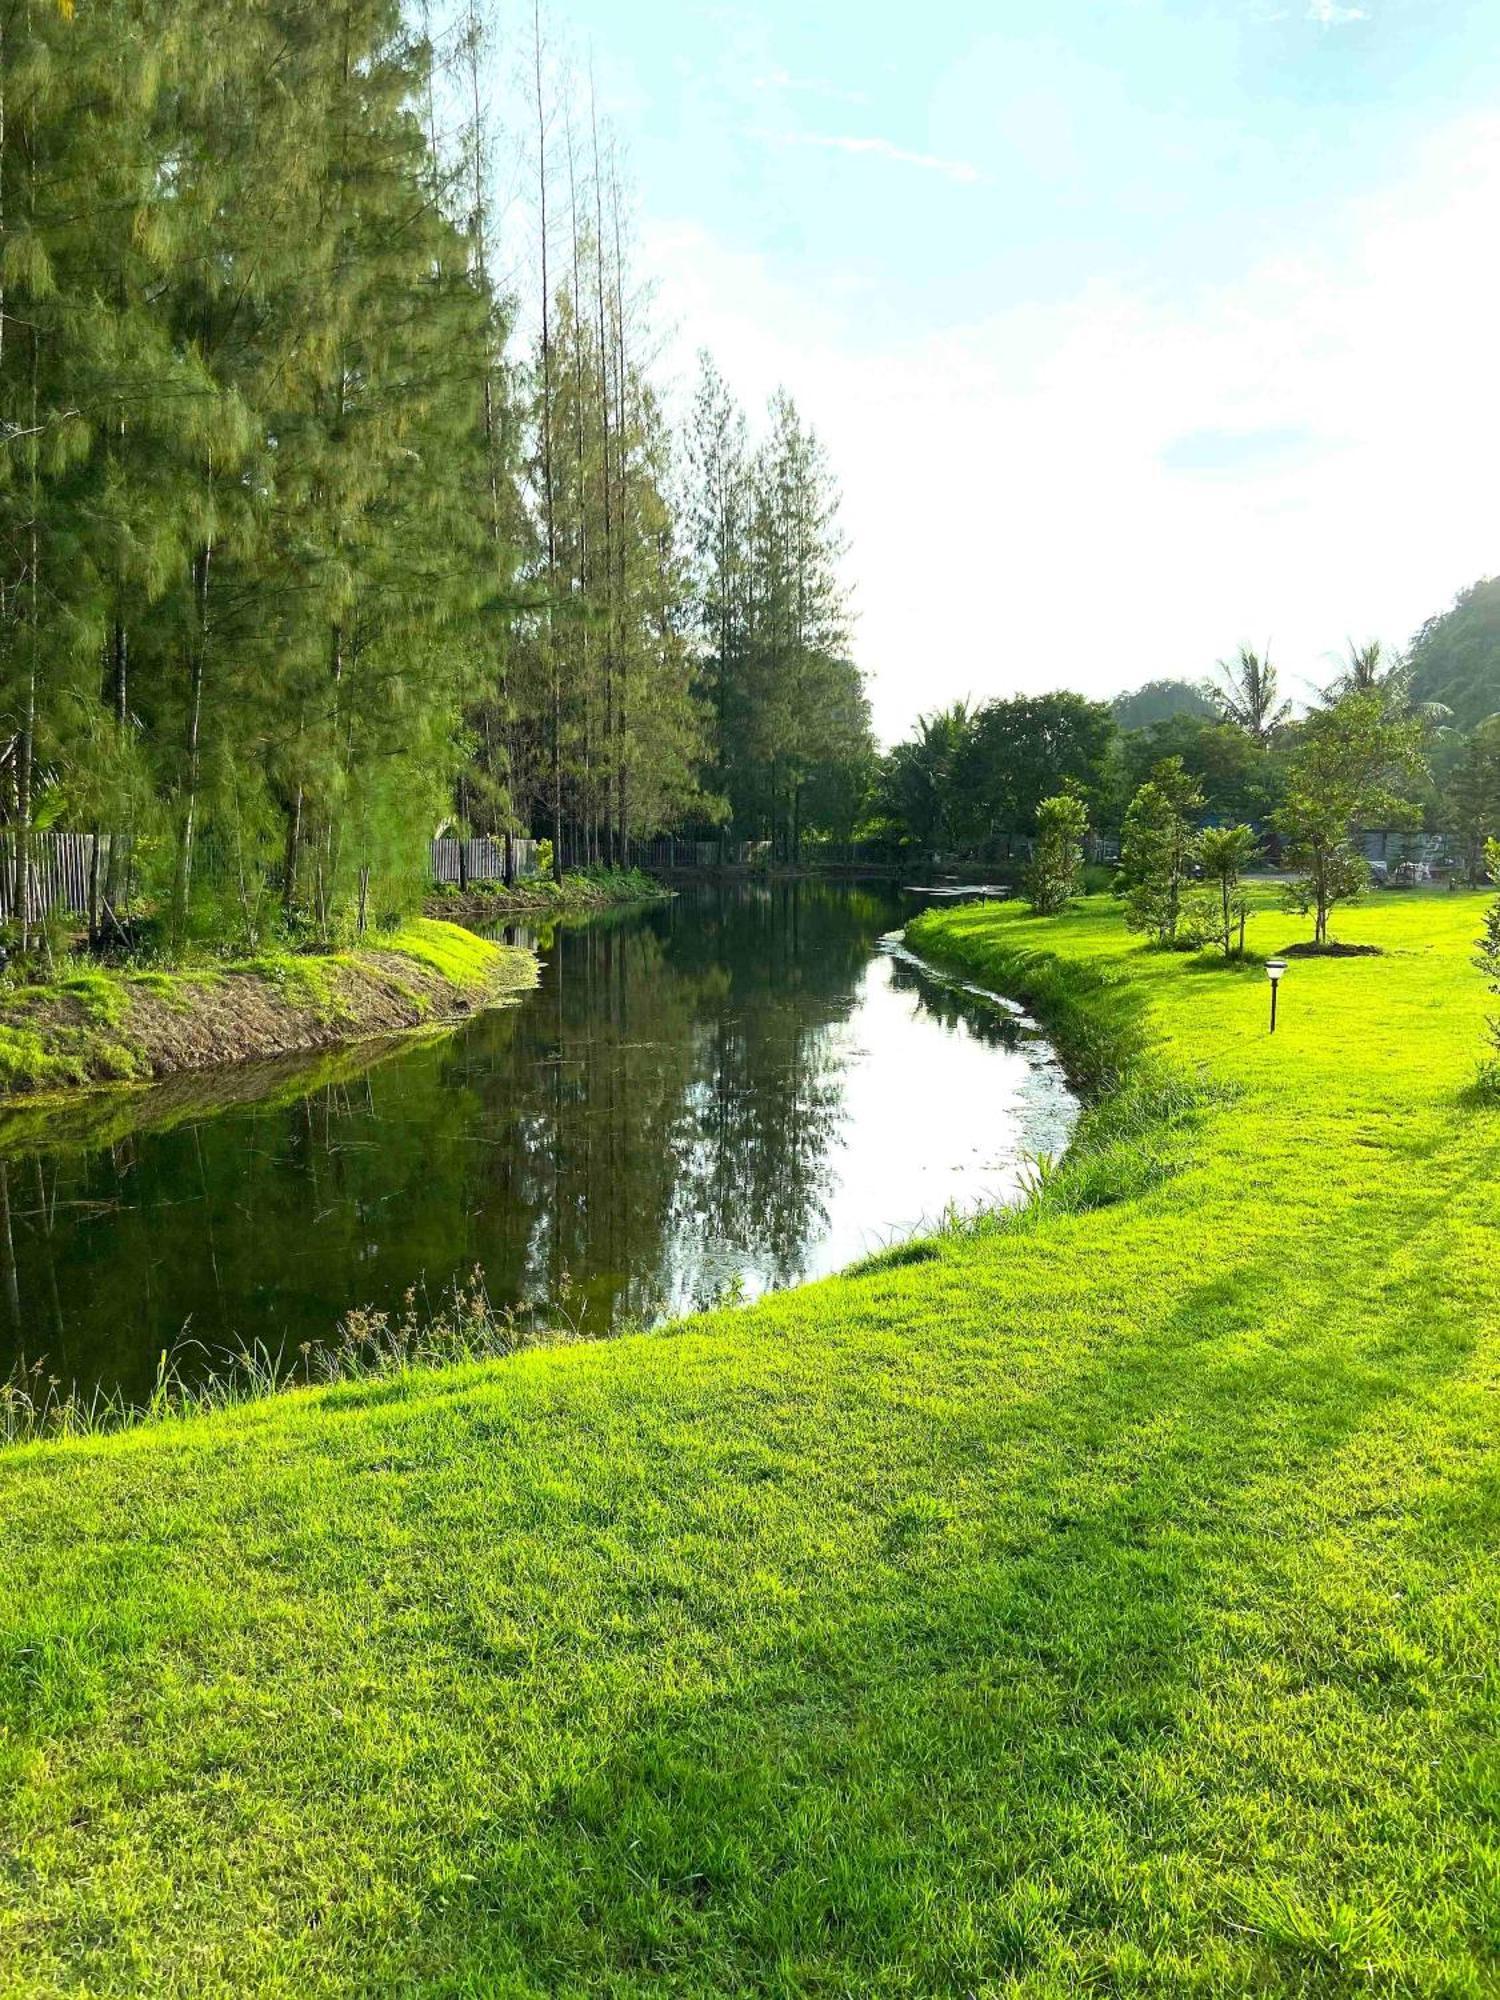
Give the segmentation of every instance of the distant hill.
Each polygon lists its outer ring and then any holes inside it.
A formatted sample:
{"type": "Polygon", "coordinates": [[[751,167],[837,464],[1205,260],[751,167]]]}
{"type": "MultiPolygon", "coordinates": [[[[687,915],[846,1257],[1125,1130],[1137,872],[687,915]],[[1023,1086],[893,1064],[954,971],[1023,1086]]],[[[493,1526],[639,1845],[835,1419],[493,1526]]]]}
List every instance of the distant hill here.
{"type": "Polygon", "coordinates": [[[1217,706],[1201,684],[1170,678],[1150,681],[1138,689],[1121,693],[1109,705],[1119,729],[1129,731],[1144,728],[1179,715],[1210,717],[1218,714],[1217,706]]]}
{"type": "Polygon", "coordinates": [[[1428,620],[1411,644],[1408,655],[1411,668],[1410,695],[1417,702],[1440,702],[1453,710],[1456,724],[1465,730],[1500,710],[1500,578],[1487,578],[1462,591],[1449,611],[1428,620]]]}

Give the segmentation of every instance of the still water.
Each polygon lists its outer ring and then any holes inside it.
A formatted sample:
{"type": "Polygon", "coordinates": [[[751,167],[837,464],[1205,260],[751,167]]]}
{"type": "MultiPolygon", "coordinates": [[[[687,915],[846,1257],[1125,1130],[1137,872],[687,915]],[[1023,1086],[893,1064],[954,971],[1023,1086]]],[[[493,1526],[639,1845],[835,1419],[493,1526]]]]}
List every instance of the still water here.
{"type": "Polygon", "coordinates": [[[825,1273],[913,1232],[945,1212],[1014,1197],[1028,1156],[1062,1149],[1077,1109],[1048,1046],[1017,1010],[936,976],[890,935],[906,912],[894,890],[805,884],[692,891],[667,903],[560,930],[544,942],[540,990],[443,1038],[361,1049],[309,1069],[234,1073],[226,1106],[224,1078],[108,1103],[109,1123],[8,1141],[0,1170],[0,1369],[20,1352],[68,1382],[145,1394],[161,1351],[183,1345],[184,1359],[258,1339],[273,1349],[326,1338],[351,1305],[397,1306],[410,1286],[436,1300],[454,1278],[481,1266],[494,1300],[557,1308],[593,1331],[825,1273]]]}

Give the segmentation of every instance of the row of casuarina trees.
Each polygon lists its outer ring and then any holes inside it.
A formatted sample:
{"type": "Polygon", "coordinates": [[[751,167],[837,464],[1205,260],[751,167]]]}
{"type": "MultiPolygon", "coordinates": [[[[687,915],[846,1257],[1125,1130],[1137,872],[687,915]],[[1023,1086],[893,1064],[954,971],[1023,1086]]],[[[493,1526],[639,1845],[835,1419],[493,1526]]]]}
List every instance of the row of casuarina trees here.
{"type": "Polygon", "coordinates": [[[357,908],[397,910],[420,894],[433,831],[547,835],[555,863],[624,863],[643,834],[689,821],[787,838],[844,810],[871,758],[868,723],[839,577],[838,495],[819,442],[784,394],[757,442],[709,363],[692,417],[674,428],[650,370],[655,349],[616,150],[584,79],[559,56],[535,12],[501,37],[479,1],[35,0],[0,12],[0,825],[24,945],[37,830],[111,833],[100,928],[119,930],[126,900],[157,909],[173,930],[255,940],[277,926],[331,933],[357,908]]]}

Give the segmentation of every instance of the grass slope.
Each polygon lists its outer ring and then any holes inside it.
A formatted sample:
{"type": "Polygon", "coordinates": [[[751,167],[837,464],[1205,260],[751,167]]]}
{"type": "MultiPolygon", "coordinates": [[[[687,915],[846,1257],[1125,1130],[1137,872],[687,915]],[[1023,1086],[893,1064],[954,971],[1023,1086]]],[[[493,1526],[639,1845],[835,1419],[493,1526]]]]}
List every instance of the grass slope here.
{"type": "Polygon", "coordinates": [[[546,917],[583,916],[665,899],[672,893],[646,871],[635,867],[566,872],[559,883],[548,874],[521,878],[509,889],[497,884],[473,884],[461,891],[456,883],[447,883],[430,895],[425,906],[431,915],[450,919],[496,921],[512,915],[546,917]]]}
{"type": "Polygon", "coordinates": [[[458,925],[419,917],[359,948],[329,955],[267,954],[240,962],[173,972],[88,969],[51,984],[12,988],[0,995],[0,1095],[75,1090],[108,1083],[139,1081],[227,1064],[327,1048],[359,1039],[451,1019],[536,982],[532,954],[484,940],[458,925]]]}
{"type": "MultiPolygon", "coordinates": [[[[1497,1176],[1500,1123],[1464,1103],[1484,1009],[1467,957],[1479,901],[1390,897],[1346,920],[1386,956],[1293,965],[1274,1042],[1265,1035],[1265,977],[1143,952],[1103,903],[1048,925],[996,907],[953,911],[920,926],[921,945],[1054,1009],[1074,1061],[1126,1074],[1034,1211],[1004,1227],[948,1231],[923,1253],[650,1337],[284,1400],[92,1442],[22,1448],[0,1459],[0,1978],[15,1991],[680,1995],[1491,1994],[1498,1988],[1497,1176]]],[[[1289,920],[1266,913],[1251,926],[1259,950],[1287,942],[1289,920]]]]}

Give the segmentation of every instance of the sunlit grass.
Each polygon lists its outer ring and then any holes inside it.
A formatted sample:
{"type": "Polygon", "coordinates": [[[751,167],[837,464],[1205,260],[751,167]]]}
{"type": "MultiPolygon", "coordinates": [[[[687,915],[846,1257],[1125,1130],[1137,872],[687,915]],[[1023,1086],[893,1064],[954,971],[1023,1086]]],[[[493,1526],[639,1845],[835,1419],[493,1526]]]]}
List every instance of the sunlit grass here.
{"type": "MultiPolygon", "coordinates": [[[[1146,952],[1103,901],[1049,924],[1004,907],[950,911],[917,927],[920,946],[1038,1006],[1104,1099],[1022,1219],[961,1226],[852,1275],[645,1337],[327,1388],[113,1437],[17,1449],[0,1456],[0,1851],[0,1968],[17,1990],[865,1995],[1492,1994],[1497,1978],[1500,1647],[1496,1208],[1500,1123],[1471,1096],[1486,996],[1468,961],[1479,898],[1386,897],[1342,919],[1382,957],[1293,963],[1271,1039],[1264,972],[1146,952]]],[[[1260,954],[1300,936],[1298,921],[1263,911],[1250,928],[1260,954]]]]}

